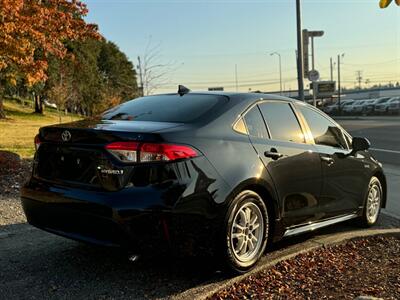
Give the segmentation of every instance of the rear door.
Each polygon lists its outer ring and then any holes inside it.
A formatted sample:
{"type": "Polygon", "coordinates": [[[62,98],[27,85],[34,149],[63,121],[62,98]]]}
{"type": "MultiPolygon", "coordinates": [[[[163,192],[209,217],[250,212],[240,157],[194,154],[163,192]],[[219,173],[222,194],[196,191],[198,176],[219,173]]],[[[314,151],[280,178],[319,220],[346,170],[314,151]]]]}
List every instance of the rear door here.
{"type": "Polygon", "coordinates": [[[320,219],[319,206],[319,198],[321,191],[322,184],[321,177],[321,163],[319,157],[313,150],[313,145],[306,142],[306,138],[290,103],[285,101],[262,101],[251,108],[244,117],[251,141],[258,154],[272,178],[279,196],[281,205],[281,213],[285,226],[288,227],[320,219]]]}
{"type": "Polygon", "coordinates": [[[327,217],[332,217],[348,213],[355,212],[362,204],[367,180],[364,169],[366,165],[364,162],[364,157],[360,154],[343,156],[350,153],[349,144],[350,140],[346,138],[345,133],[338,124],[318,110],[308,105],[297,104],[296,106],[303,116],[309,127],[314,140],[316,150],[319,154],[322,164],[322,170],[324,181],[321,198],[321,208],[327,217]]]}

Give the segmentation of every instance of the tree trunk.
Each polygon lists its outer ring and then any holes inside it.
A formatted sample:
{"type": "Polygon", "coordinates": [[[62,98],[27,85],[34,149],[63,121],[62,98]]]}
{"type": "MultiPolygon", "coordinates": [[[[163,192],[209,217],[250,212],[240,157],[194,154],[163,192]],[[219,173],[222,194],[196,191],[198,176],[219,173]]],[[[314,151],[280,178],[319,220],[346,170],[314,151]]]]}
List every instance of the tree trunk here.
{"type": "Polygon", "coordinates": [[[0,95],[0,119],[4,119],[6,117],[5,114],[4,110],[3,101],[2,97],[0,95]]]}
{"type": "Polygon", "coordinates": [[[42,100],[40,96],[41,95],[36,95],[34,96],[35,104],[35,113],[43,114],[43,105],[42,100]]]}

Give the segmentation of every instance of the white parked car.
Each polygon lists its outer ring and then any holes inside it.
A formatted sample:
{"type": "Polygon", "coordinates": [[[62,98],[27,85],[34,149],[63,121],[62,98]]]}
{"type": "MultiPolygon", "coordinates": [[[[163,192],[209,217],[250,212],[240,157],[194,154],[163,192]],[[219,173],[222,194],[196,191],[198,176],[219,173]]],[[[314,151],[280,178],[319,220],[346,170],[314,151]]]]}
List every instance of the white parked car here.
{"type": "Polygon", "coordinates": [[[400,114],[400,97],[395,97],[390,100],[389,108],[388,110],[390,114],[400,114]]]}
{"type": "Polygon", "coordinates": [[[352,105],[357,101],[354,100],[350,100],[343,104],[342,110],[343,114],[351,114],[353,109],[352,105]]]}
{"type": "Polygon", "coordinates": [[[57,105],[54,103],[49,102],[48,100],[44,100],[44,102],[43,102],[46,107],[56,108],[55,109],[57,108],[57,105]]]}
{"type": "Polygon", "coordinates": [[[361,114],[363,113],[364,103],[368,100],[356,100],[351,106],[351,113],[356,115],[361,114]]]}
{"type": "Polygon", "coordinates": [[[381,98],[381,101],[380,101],[375,104],[374,111],[377,114],[388,114],[389,112],[389,106],[392,101],[396,100],[396,98],[384,97],[386,98],[381,98]]]}
{"type": "Polygon", "coordinates": [[[379,98],[375,99],[371,99],[367,100],[363,103],[363,114],[369,115],[374,113],[374,107],[376,103],[379,99],[379,98]]]}
{"type": "MultiPolygon", "coordinates": [[[[338,114],[339,110],[339,106],[338,103],[334,103],[336,104],[329,105],[322,108],[322,110],[326,113],[331,115],[335,115],[338,114]]],[[[343,107],[347,104],[345,103],[351,103],[355,101],[353,100],[348,99],[346,100],[342,100],[341,103],[341,107],[343,111],[343,107]]]]}

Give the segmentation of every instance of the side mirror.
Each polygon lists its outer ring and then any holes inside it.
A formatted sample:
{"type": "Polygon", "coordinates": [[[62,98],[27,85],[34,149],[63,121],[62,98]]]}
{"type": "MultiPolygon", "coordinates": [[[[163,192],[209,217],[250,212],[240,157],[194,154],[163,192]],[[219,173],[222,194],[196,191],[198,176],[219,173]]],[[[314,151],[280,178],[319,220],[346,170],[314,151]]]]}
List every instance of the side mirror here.
{"type": "Polygon", "coordinates": [[[352,142],[352,152],[355,153],[358,151],[364,151],[369,149],[371,144],[370,143],[368,139],[361,137],[353,137],[352,142]]]}

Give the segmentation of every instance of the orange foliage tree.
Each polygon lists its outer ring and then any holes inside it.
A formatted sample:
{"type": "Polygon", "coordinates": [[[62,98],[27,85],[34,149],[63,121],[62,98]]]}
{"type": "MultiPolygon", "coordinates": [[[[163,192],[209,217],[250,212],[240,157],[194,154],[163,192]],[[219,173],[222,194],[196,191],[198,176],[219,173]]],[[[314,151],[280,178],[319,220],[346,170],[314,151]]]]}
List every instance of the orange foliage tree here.
{"type": "MultiPolygon", "coordinates": [[[[29,87],[39,82],[44,82],[46,79],[46,72],[48,65],[48,57],[53,56],[61,59],[65,57],[67,51],[64,44],[65,40],[75,40],[84,39],[88,37],[100,38],[96,25],[86,23],[83,18],[88,12],[86,5],[80,1],[76,0],[0,0],[0,77],[12,82],[16,76],[23,77],[29,87]]],[[[4,114],[1,93],[2,88],[0,85],[0,117],[4,117],[4,114]]]]}

